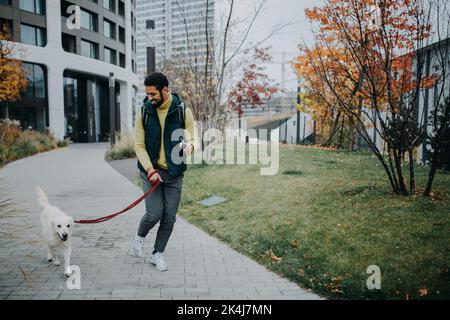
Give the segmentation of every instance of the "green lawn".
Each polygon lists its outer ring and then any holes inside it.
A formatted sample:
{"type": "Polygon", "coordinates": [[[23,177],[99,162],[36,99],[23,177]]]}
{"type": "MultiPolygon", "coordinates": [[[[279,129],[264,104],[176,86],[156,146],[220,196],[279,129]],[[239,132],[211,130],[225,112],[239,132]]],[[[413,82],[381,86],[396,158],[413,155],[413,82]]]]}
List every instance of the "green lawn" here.
{"type": "MultiPolygon", "coordinates": [[[[438,171],[434,185],[434,198],[394,196],[391,192],[386,175],[376,160],[369,153],[333,151],[291,146],[280,146],[280,168],[278,174],[273,176],[261,176],[258,165],[192,165],[185,175],[181,205],[179,214],[194,224],[277,273],[327,298],[340,299],[450,299],[450,175],[438,171]],[[369,275],[365,272],[370,265],[378,265],[381,270],[381,290],[368,290],[366,282],[369,275]],[[221,195],[228,201],[213,207],[204,207],[197,202],[211,195],[221,195]],[[270,258],[269,252],[282,259],[278,262],[270,258]]],[[[427,173],[427,168],[417,168],[418,186],[424,186],[427,173]]]]}

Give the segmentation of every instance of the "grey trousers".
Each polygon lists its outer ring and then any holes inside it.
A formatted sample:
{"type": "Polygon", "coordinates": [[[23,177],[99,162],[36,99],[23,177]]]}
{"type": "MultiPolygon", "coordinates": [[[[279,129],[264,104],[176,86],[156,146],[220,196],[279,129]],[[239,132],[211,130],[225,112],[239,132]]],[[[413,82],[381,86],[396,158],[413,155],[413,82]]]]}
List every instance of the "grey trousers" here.
{"type": "MultiPolygon", "coordinates": [[[[154,249],[162,253],[164,251],[173,229],[181,197],[183,174],[175,177],[168,175],[167,170],[156,168],[163,181],[150,195],[146,197],[145,202],[146,211],[140,222],[137,235],[141,237],[146,237],[149,231],[153,228],[156,223],[160,222],[156,237],[154,249]]],[[[148,179],[146,174],[142,172],[140,174],[143,184],[143,190],[145,194],[153,186],[148,179]]]]}

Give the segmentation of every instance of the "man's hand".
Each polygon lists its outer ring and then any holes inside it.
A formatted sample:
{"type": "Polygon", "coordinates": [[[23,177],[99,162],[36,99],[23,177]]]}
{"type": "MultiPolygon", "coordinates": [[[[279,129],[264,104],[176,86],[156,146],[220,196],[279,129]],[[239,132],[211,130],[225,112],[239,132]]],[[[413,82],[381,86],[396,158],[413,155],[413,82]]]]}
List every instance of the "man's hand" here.
{"type": "Polygon", "coordinates": [[[194,149],[192,144],[188,143],[189,144],[184,144],[183,152],[187,155],[189,155],[193,152],[193,148],[194,149]]]}
{"type": "Polygon", "coordinates": [[[159,174],[153,168],[150,168],[147,173],[147,176],[150,182],[150,183],[154,184],[159,180],[161,183],[162,181],[162,180],[159,174]],[[150,178],[150,175],[154,172],[156,172],[157,173],[153,174],[150,178]]]}

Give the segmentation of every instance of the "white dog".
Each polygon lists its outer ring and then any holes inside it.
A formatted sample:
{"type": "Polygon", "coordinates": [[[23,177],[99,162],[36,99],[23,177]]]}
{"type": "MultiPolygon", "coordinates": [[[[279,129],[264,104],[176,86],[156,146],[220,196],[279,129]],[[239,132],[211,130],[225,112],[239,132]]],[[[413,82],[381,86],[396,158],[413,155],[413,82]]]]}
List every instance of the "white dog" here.
{"type": "Polygon", "coordinates": [[[65,274],[67,277],[71,276],[72,272],[70,265],[71,249],[71,239],[74,222],[73,218],[62,212],[58,207],[50,205],[47,197],[43,190],[37,185],[35,189],[38,195],[38,203],[43,209],[40,219],[43,230],[43,234],[46,241],[47,257],[47,262],[53,262],[54,266],[59,266],[60,262],[57,256],[56,249],[58,247],[62,247],[64,258],[65,274]]]}

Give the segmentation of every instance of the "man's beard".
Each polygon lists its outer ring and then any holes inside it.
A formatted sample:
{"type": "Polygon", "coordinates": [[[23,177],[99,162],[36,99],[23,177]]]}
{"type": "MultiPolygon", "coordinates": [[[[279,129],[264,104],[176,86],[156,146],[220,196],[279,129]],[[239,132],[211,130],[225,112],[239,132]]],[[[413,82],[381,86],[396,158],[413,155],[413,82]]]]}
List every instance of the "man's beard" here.
{"type": "Polygon", "coordinates": [[[163,100],[162,99],[158,100],[160,101],[152,100],[152,103],[155,108],[159,108],[163,103],[163,100]]]}
{"type": "MultiPolygon", "coordinates": [[[[159,90],[160,98],[159,102],[158,100],[155,104],[153,104],[155,108],[157,108],[161,107],[162,103],[163,105],[164,99],[163,95],[162,90],[159,90]]],[[[156,101],[155,99],[154,101],[156,101]]]]}

